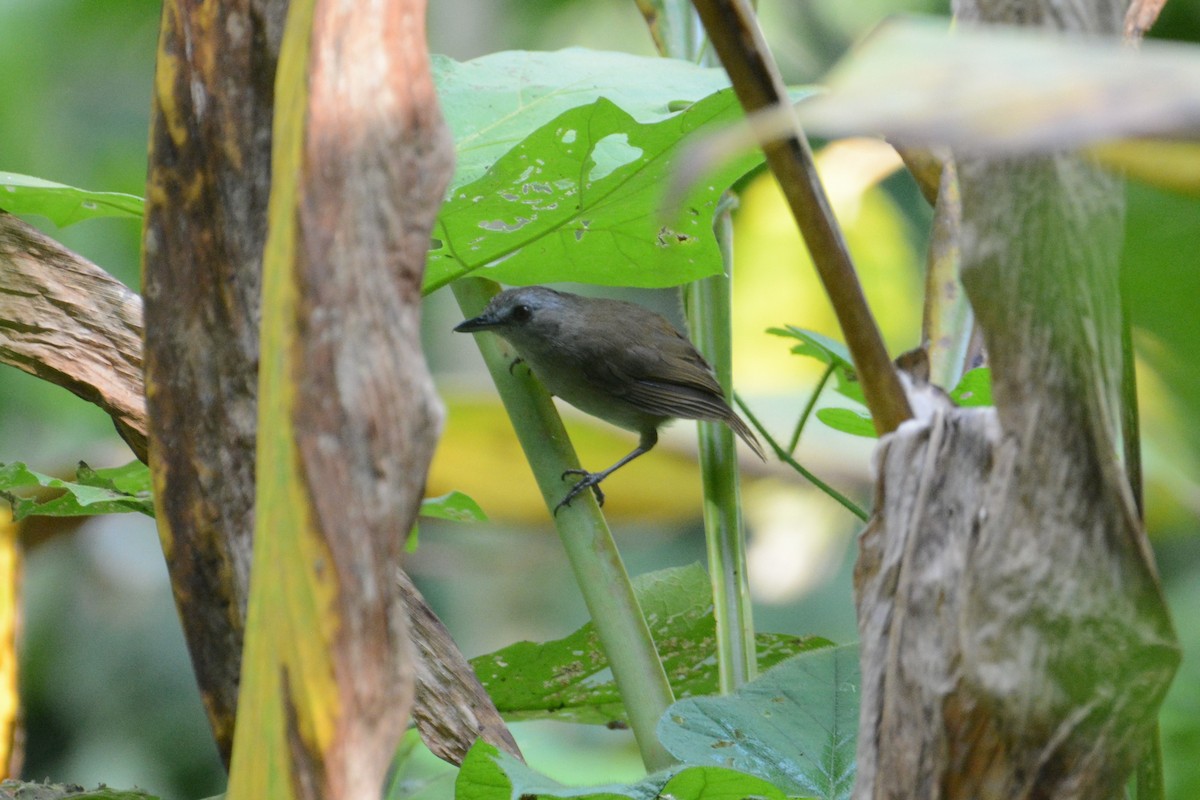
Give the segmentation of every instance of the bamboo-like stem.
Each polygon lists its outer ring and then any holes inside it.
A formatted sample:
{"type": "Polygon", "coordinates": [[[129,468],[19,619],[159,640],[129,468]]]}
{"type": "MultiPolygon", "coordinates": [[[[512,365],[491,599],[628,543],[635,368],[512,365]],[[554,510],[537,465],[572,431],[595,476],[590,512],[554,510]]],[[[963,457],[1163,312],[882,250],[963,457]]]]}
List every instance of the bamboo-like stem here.
{"type": "MultiPolygon", "coordinates": [[[[736,441],[733,433],[725,424],[700,422],[699,427],[700,461],[703,480],[704,514],[708,563],[713,593],[720,690],[727,694],[755,677],[757,666],[753,618],[747,577],[745,543],[742,527],[736,441]]],[[[722,386],[729,387],[732,380],[731,315],[732,220],[728,203],[723,203],[714,225],[726,270],[721,274],[698,281],[690,288],[687,305],[694,343],[713,367],[722,386]]]]}
{"type": "MultiPolygon", "coordinates": [[[[646,769],[652,773],[676,763],[656,737],[656,725],[674,698],[654,642],[611,533],[591,493],[584,492],[555,515],[554,511],[569,487],[561,481],[564,471],[581,467],[549,394],[526,369],[510,369],[515,357],[506,344],[492,333],[484,332],[474,336],[507,411],[554,522],[617,684],[646,769]]],[[[466,317],[477,316],[499,289],[495,282],[471,277],[454,283],[451,288],[466,317]]]]}

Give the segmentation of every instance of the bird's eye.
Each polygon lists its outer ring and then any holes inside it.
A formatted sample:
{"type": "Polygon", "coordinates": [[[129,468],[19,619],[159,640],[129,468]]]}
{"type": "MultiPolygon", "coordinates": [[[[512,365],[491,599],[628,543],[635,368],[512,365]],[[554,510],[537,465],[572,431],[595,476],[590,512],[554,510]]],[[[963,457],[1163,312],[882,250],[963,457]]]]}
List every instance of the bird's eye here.
{"type": "Polygon", "coordinates": [[[523,322],[527,321],[532,317],[532,309],[527,305],[522,304],[513,308],[511,316],[516,322],[523,322]]]}

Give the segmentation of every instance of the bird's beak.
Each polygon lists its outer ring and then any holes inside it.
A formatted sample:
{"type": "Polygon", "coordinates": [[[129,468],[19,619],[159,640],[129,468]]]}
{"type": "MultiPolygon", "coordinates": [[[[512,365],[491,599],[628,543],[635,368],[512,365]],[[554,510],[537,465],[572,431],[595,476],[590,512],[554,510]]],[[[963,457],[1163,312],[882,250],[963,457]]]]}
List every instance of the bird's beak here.
{"type": "Polygon", "coordinates": [[[476,317],[466,320],[457,325],[453,330],[456,332],[473,332],[485,330],[496,327],[499,324],[492,314],[486,312],[476,317]]]}

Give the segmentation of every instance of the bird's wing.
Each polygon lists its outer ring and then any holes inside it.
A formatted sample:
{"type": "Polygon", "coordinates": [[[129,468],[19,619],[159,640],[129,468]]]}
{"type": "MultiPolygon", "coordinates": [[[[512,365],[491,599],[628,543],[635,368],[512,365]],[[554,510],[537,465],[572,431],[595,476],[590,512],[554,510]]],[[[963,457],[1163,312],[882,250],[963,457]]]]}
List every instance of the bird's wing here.
{"type": "Polygon", "coordinates": [[[645,413],[666,418],[684,418],[726,422],[761,458],[765,459],[761,446],[751,430],[727,403],[722,389],[710,367],[688,339],[657,314],[638,320],[626,330],[637,332],[637,339],[630,335],[621,347],[613,347],[611,342],[603,343],[592,357],[583,358],[585,377],[600,389],[623,399],[645,413]]]}
{"type": "Polygon", "coordinates": [[[637,327],[639,338],[625,342],[623,347],[604,347],[604,357],[585,359],[587,378],[610,393],[620,397],[647,413],[660,416],[707,419],[724,419],[732,413],[710,368],[691,343],[665,321],[658,317],[656,325],[643,324],[637,327]]]}

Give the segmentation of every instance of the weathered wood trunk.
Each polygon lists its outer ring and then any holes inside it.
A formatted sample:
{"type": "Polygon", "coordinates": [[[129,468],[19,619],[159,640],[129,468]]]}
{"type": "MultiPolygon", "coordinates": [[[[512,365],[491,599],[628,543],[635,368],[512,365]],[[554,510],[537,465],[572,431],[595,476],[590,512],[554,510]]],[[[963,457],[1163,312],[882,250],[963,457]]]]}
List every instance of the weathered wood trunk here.
{"type": "MultiPolygon", "coordinates": [[[[1072,153],[987,159],[960,153],[957,162],[963,205],[963,279],[990,352],[995,410],[940,409],[927,419],[907,423],[881,444],[875,516],[862,537],[855,586],[862,643],[863,691],[855,798],[1057,798],[1117,799],[1154,727],[1158,708],[1179,657],[1150,552],[1121,460],[1121,321],[1116,272],[1121,241],[1122,194],[1119,182],[1072,153]]],[[[1034,25],[1051,29],[1117,34],[1122,10],[1113,3],[961,0],[955,7],[960,20],[1034,25]]]]}
{"type": "Polygon", "coordinates": [[[145,378],[158,527],[177,605],[208,716],[223,760],[228,763],[233,738],[249,581],[254,500],[258,357],[262,259],[270,182],[274,81],[287,0],[241,0],[208,4],[185,0],[164,2],[156,71],[144,231],[145,378]]]}
{"type": "MultiPolygon", "coordinates": [[[[146,367],[159,528],[186,637],[219,750],[228,763],[232,745],[248,601],[254,509],[262,256],[266,241],[276,74],[288,0],[228,0],[215,6],[183,0],[164,3],[154,107],[145,233],[146,367]]],[[[77,316],[53,326],[65,343],[49,351],[18,352],[23,367],[76,391],[109,411],[140,457],[146,459],[146,425],[141,376],[141,303],[97,268],[99,289],[89,285],[86,296],[118,296],[117,309],[72,304],[77,316]],[[105,334],[115,353],[93,353],[96,332],[112,329],[129,341],[105,334]]],[[[406,575],[397,575],[419,654],[415,717],[428,746],[444,759],[460,762],[477,735],[517,755],[517,746],[455,644],[406,575]]],[[[45,273],[46,295],[68,296],[92,274],[69,252],[60,265],[48,240],[27,274],[45,273]]],[[[37,310],[15,307],[9,317],[17,320],[37,310]]],[[[408,275],[409,287],[420,286],[419,276],[408,275]]],[[[406,297],[411,316],[418,298],[406,297]]],[[[366,202],[377,205],[388,198],[371,196],[366,202]]],[[[408,364],[418,363],[420,354],[409,353],[408,364]]],[[[405,321],[410,336],[415,317],[405,321]]],[[[419,259],[409,252],[410,269],[419,259]]]]}

